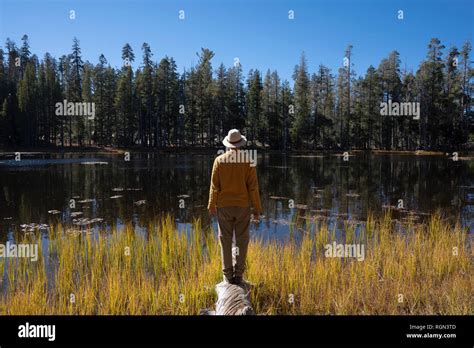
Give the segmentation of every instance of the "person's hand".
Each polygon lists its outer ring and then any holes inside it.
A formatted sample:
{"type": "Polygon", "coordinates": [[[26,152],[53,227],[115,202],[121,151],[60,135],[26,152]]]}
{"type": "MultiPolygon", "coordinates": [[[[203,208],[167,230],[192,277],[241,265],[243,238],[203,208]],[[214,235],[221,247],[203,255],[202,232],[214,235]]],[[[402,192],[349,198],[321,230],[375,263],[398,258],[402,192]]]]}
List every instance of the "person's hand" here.
{"type": "Polygon", "coordinates": [[[260,221],[260,213],[256,212],[253,213],[253,219],[251,220],[257,223],[261,222],[260,221]]]}
{"type": "Polygon", "coordinates": [[[211,207],[207,210],[209,210],[209,214],[214,216],[217,215],[217,208],[215,207],[211,207]]]}

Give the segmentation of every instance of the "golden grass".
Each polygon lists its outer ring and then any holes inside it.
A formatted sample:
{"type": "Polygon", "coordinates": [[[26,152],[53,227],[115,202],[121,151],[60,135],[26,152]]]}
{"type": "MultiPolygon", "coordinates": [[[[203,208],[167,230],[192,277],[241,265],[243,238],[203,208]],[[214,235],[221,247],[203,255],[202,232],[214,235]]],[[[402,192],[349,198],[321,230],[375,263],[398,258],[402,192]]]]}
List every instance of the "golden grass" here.
{"type": "MultiPolygon", "coordinates": [[[[346,243],[365,243],[365,261],[324,257],[324,245],[332,242],[334,235],[324,224],[314,232],[307,231],[300,240],[291,239],[285,243],[252,240],[249,247],[247,279],[255,285],[251,293],[251,301],[257,313],[262,314],[473,314],[472,240],[468,241],[466,232],[458,225],[452,226],[435,215],[426,225],[408,225],[406,234],[394,233],[391,218],[387,215],[380,219],[368,218],[366,232],[357,236],[350,225],[346,225],[346,243]]],[[[216,300],[214,285],[221,281],[219,244],[214,232],[203,230],[198,220],[194,225],[189,239],[184,232],[177,232],[173,219],[169,217],[149,226],[148,235],[137,234],[129,224],[123,231],[102,232],[97,235],[84,233],[78,234],[65,233],[66,228],[60,225],[50,227],[48,246],[36,263],[26,259],[0,260],[0,274],[5,274],[6,290],[0,297],[0,314],[126,314],[139,315],[198,314],[202,308],[213,308],[216,300]]],[[[40,237],[23,236],[21,242],[28,244],[40,237]]]]}

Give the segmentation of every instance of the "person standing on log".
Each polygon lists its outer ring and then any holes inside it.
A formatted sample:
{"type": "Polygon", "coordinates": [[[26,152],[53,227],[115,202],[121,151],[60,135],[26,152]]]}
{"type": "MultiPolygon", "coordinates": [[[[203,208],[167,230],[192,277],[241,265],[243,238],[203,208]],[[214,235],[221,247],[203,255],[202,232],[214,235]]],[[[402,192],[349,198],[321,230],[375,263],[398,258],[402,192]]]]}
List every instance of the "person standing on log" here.
{"type": "Polygon", "coordinates": [[[248,155],[257,153],[250,150],[239,149],[246,144],[247,140],[237,129],[231,129],[222,142],[228,150],[216,158],[213,165],[208,206],[209,214],[217,215],[218,225],[218,235],[221,248],[222,268],[224,280],[232,284],[238,284],[242,282],[248,248],[251,211],[250,205],[253,206],[254,219],[258,220],[262,211],[256,169],[256,154],[253,162],[250,158],[254,157],[248,155]],[[233,267],[232,243],[234,232],[236,241],[235,257],[237,262],[233,267]]]}

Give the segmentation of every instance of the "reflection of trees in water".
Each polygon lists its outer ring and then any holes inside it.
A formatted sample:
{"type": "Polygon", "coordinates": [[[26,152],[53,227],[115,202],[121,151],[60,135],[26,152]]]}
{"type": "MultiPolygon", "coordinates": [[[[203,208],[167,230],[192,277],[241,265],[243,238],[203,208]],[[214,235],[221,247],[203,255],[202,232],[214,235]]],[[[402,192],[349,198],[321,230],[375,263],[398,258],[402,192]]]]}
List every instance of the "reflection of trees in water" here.
{"type": "Polygon", "coordinates": [[[262,186],[270,188],[270,195],[293,197],[297,203],[308,204],[310,209],[318,209],[322,208],[331,209],[335,212],[358,215],[364,218],[369,210],[375,213],[382,212],[381,205],[396,205],[399,199],[403,199],[403,204],[406,209],[424,212],[433,212],[440,209],[449,214],[458,214],[462,207],[452,204],[453,201],[459,202],[459,187],[470,180],[469,175],[470,171],[463,162],[452,162],[443,158],[422,158],[410,156],[378,156],[364,155],[351,158],[347,163],[336,157],[293,159],[291,165],[284,173],[289,174],[289,178],[283,175],[281,170],[269,168],[259,168],[259,173],[263,173],[261,180],[262,186]],[[312,197],[311,187],[323,188],[323,192],[320,197],[312,197]]]}
{"type": "MultiPolygon", "coordinates": [[[[206,210],[210,177],[214,155],[166,155],[144,154],[126,162],[120,159],[114,159],[107,165],[84,165],[78,164],[52,165],[30,168],[1,169],[2,189],[0,193],[0,222],[3,234],[11,223],[46,223],[60,220],[71,221],[66,215],[51,215],[46,212],[52,208],[63,212],[82,211],[85,217],[100,217],[110,224],[121,222],[134,222],[141,226],[147,226],[152,219],[169,212],[182,222],[192,222],[193,218],[201,217],[203,225],[211,223],[206,210]],[[180,209],[178,195],[190,195],[184,199],[185,209],[180,209]],[[75,209],[68,208],[69,200],[78,195],[75,209]],[[81,204],[78,200],[93,198],[96,202],[81,204]],[[137,206],[132,203],[141,200],[146,200],[145,205],[137,206]],[[123,188],[123,191],[113,192],[113,188],[123,188]],[[112,195],[124,196],[111,200],[112,195]],[[134,192],[126,189],[142,189],[134,192]],[[11,216],[13,220],[2,220],[11,216]]],[[[377,214],[385,204],[396,205],[398,199],[403,199],[405,208],[430,213],[440,208],[446,214],[471,213],[459,191],[459,186],[472,184],[472,165],[466,161],[453,162],[445,158],[435,157],[357,155],[344,162],[341,157],[326,155],[322,157],[300,157],[278,154],[259,155],[257,167],[264,214],[272,218],[288,217],[290,213],[287,202],[281,202],[278,210],[276,201],[269,199],[270,196],[290,197],[297,204],[307,204],[309,210],[330,209],[335,213],[347,214],[364,219],[369,209],[377,214]]]]}

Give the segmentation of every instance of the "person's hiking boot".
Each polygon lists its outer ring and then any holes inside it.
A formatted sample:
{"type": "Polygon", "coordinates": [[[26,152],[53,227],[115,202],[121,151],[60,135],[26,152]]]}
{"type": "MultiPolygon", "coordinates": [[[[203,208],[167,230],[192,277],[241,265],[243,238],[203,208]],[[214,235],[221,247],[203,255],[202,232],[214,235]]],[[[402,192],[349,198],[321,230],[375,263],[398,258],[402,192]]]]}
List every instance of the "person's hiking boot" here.
{"type": "Polygon", "coordinates": [[[233,284],[233,277],[234,275],[233,268],[228,268],[223,270],[223,278],[224,282],[231,284],[233,284]]]}
{"type": "Polygon", "coordinates": [[[223,277],[225,282],[230,284],[234,284],[234,279],[233,277],[229,277],[225,275],[223,277]]]}
{"type": "Polygon", "coordinates": [[[243,279],[244,278],[240,275],[236,275],[238,276],[234,276],[233,280],[233,284],[238,285],[242,283],[243,279]]]}

